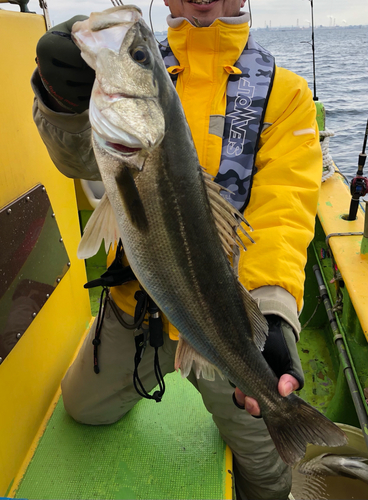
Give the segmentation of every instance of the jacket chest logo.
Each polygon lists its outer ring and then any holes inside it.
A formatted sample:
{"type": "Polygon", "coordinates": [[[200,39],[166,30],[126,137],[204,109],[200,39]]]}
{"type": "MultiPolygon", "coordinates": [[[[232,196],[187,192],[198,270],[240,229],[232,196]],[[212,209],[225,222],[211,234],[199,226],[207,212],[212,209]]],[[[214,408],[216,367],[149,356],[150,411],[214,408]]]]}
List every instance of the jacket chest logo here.
{"type": "Polygon", "coordinates": [[[255,116],[255,112],[252,108],[253,99],[255,87],[251,85],[249,81],[246,78],[242,77],[239,79],[237,96],[235,100],[234,111],[228,115],[231,119],[229,137],[229,141],[227,147],[227,154],[230,156],[238,156],[243,152],[243,148],[247,132],[248,123],[256,118],[255,116]]]}

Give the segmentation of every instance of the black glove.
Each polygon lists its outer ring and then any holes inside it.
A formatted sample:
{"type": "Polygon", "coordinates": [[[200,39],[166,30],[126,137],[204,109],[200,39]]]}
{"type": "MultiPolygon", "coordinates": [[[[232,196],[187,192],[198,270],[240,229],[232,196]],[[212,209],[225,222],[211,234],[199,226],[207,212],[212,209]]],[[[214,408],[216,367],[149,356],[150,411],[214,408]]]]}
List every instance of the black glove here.
{"type": "Polygon", "coordinates": [[[70,111],[81,113],[88,109],[91,92],[95,77],[95,73],[82,58],[80,50],[75,44],[72,39],[71,34],[72,27],[75,22],[87,19],[87,16],[75,16],[69,20],[52,28],[43,35],[39,41],[36,48],[38,69],[43,84],[47,91],[63,106],[70,111]]]}
{"type": "Polygon", "coordinates": [[[289,374],[296,378],[299,383],[299,391],[304,385],[304,376],[299,356],[297,351],[295,335],[290,325],[277,315],[265,315],[269,325],[269,330],[266,342],[262,353],[265,359],[278,378],[285,373],[289,374]]]}
{"type": "MultiPolygon", "coordinates": [[[[298,391],[304,387],[304,376],[299,356],[297,351],[295,335],[290,325],[280,317],[276,315],[265,315],[269,326],[269,330],[266,342],[262,353],[265,359],[277,377],[279,378],[284,374],[290,374],[298,381],[299,385],[298,391]]],[[[234,391],[232,398],[235,405],[240,409],[244,410],[246,408],[237,402],[234,391]]],[[[254,418],[262,418],[262,416],[257,416],[253,415],[254,418]]],[[[229,381],[230,385],[235,388],[235,385],[229,381]]]]}

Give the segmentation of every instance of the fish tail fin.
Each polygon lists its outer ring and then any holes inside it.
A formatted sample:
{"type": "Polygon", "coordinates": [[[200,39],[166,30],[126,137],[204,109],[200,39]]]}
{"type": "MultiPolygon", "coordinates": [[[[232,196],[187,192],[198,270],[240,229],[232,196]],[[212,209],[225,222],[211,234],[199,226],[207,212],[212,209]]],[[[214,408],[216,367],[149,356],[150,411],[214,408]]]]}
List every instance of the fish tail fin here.
{"type": "Polygon", "coordinates": [[[264,419],[269,432],[282,459],[287,465],[292,465],[299,461],[305,454],[307,442],[316,445],[333,447],[342,446],[347,443],[347,438],[345,434],[339,427],[318,411],[303,400],[292,393],[287,399],[289,408],[290,402],[294,410],[292,412],[286,408],[283,412],[281,418],[274,423],[272,418],[268,418],[264,414],[264,419]]]}
{"type": "Polygon", "coordinates": [[[103,239],[105,240],[105,249],[107,254],[110,244],[113,244],[120,239],[120,234],[115,215],[106,193],[105,193],[91,216],[85,228],[83,236],[78,246],[77,255],[79,259],[86,259],[96,254],[99,249],[103,239]]]}

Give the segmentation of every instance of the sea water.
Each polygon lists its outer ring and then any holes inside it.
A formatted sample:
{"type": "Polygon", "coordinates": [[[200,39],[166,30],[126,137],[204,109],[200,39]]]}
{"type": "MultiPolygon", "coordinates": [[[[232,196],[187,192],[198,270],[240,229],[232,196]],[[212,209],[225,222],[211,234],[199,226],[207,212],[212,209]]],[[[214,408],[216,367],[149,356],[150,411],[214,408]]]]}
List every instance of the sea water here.
{"type": "MultiPolygon", "coordinates": [[[[329,28],[315,28],[316,94],[319,100],[323,103],[326,109],[326,128],[336,133],[330,140],[330,153],[339,169],[350,179],[355,175],[358,164],[358,157],[362,150],[365,131],[368,118],[368,26],[361,27],[329,28]]],[[[313,93],[313,71],[311,37],[311,29],[296,29],[292,30],[282,29],[259,29],[251,31],[257,42],[272,53],[275,57],[277,65],[293,71],[306,79],[313,93]]],[[[364,173],[368,175],[368,162],[364,173]]]]}
{"type": "MultiPolygon", "coordinates": [[[[335,135],[330,139],[330,153],[341,172],[351,180],[357,171],[359,153],[362,152],[364,136],[368,118],[368,25],[359,27],[351,27],[315,28],[315,36],[316,94],[319,100],[324,104],[326,111],[326,129],[333,131],[335,135]]],[[[312,29],[252,29],[252,34],[256,41],[274,55],[277,65],[290,70],[305,78],[312,92],[314,91],[312,49],[311,45],[312,29]]],[[[157,39],[162,42],[166,37],[158,35],[157,39]]],[[[364,173],[368,175],[368,162],[364,173]]]]}

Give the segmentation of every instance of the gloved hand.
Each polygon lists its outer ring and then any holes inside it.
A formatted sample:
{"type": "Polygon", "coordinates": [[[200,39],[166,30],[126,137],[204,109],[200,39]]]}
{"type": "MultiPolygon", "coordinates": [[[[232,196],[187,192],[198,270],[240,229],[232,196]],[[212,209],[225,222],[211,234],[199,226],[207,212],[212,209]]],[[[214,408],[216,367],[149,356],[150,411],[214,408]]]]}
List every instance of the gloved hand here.
{"type": "Polygon", "coordinates": [[[73,112],[80,113],[88,109],[93,84],[95,77],[95,73],[81,57],[80,49],[76,46],[71,37],[71,32],[73,24],[77,21],[81,21],[88,18],[85,16],[75,16],[67,21],[55,26],[45,33],[38,42],[36,50],[37,56],[36,61],[38,65],[38,70],[44,86],[50,95],[60,104],[68,110],[73,112]]]}
{"type": "MultiPolygon", "coordinates": [[[[269,326],[269,333],[262,354],[271,368],[279,379],[278,389],[282,396],[286,396],[297,389],[301,389],[304,385],[304,376],[299,356],[297,351],[295,335],[290,325],[277,315],[266,315],[269,326]]],[[[254,416],[260,416],[260,411],[259,406],[255,399],[246,396],[236,387],[234,401],[239,407],[243,407],[254,416]]]]}

